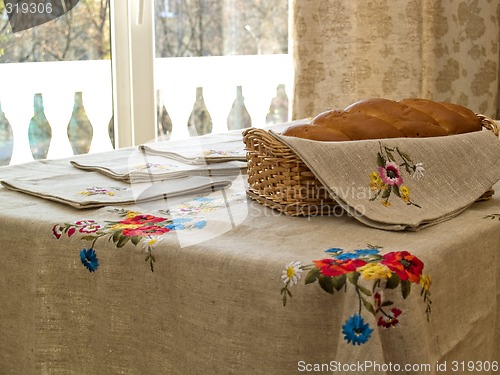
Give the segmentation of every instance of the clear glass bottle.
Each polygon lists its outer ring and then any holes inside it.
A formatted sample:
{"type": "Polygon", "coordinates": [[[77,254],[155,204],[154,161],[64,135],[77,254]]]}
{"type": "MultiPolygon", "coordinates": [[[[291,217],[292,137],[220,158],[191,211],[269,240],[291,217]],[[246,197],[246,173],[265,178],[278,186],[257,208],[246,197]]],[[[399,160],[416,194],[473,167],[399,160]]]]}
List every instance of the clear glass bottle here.
{"type": "Polygon", "coordinates": [[[227,124],[228,130],[234,130],[247,128],[251,127],[252,121],[244,102],[244,98],[242,92],[242,86],[237,86],[236,97],[234,101],[230,112],[227,119],[227,124]]]}
{"type": "Polygon", "coordinates": [[[3,111],[0,102],[0,166],[9,165],[12,155],[13,149],[13,135],[12,128],[10,124],[3,111]]]}
{"type": "Polygon", "coordinates": [[[44,113],[43,98],[41,93],[34,94],[34,115],[31,120],[28,129],[28,136],[30,147],[34,160],[46,159],[50,145],[52,136],[52,132],[51,127],[44,113]]]}
{"type": "Polygon", "coordinates": [[[283,123],[288,121],[288,109],[289,103],[284,84],[279,84],[277,87],[277,91],[276,96],[272,99],[269,110],[266,117],[266,124],[270,125],[275,124],[283,123]]]}
{"type": "Polygon", "coordinates": [[[93,127],[87,116],[83,103],[82,92],[75,92],[73,111],[67,129],[67,135],[73,150],[74,155],[85,154],[89,151],[93,136],[93,127]]]}
{"type": "Polygon", "coordinates": [[[188,122],[188,130],[191,137],[196,136],[208,134],[212,132],[212,120],[204,101],[203,92],[203,87],[196,87],[196,100],[194,104],[193,109],[190,115],[188,122]]]}

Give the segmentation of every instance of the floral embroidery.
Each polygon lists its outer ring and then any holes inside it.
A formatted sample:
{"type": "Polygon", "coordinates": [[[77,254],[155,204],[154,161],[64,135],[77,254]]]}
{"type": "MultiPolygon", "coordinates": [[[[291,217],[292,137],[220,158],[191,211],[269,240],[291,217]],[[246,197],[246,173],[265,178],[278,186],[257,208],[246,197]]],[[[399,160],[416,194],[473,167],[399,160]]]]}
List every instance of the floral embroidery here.
{"type": "Polygon", "coordinates": [[[291,262],[287,265],[283,271],[282,276],[282,278],[285,284],[292,286],[298,283],[301,278],[301,275],[303,271],[301,268],[302,264],[299,260],[295,262],[291,262]]]}
{"type": "Polygon", "coordinates": [[[121,209],[109,210],[119,216],[118,220],[98,223],[94,220],[80,220],[73,223],[55,224],[52,229],[53,236],[59,240],[64,234],[68,237],[81,232],[83,241],[91,241],[91,246],[80,251],[80,260],[89,272],[95,272],[99,265],[95,250],[97,241],[102,238],[112,241],[117,248],[123,248],[128,242],[136,246],[142,242],[146,252],[146,260],[149,264],[152,272],[154,269],[153,264],[156,260],[152,250],[162,237],[172,232],[182,230],[200,230],[206,227],[207,221],[198,214],[208,212],[224,206],[222,202],[218,202],[213,198],[206,196],[200,196],[192,201],[181,205],[172,210],[164,211],[159,211],[161,216],[121,209]]]}
{"type": "Polygon", "coordinates": [[[412,205],[420,208],[419,205],[411,201],[410,196],[410,188],[403,184],[404,180],[401,169],[402,166],[414,179],[418,179],[422,178],[425,170],[422,163],[413,163],[410,157],[405,153],[400,151],[398,147],[392,148],[380,145],[380,150],[377,154],[377,162],[378,166],[377,171],[371,172],[369,186],[372,191],[376,192],[374,196],[369,199],[373,201],[380,197],[383,198],[381,202],[384,206],[388,207],[393,204],[388,200],[393,193],[408,205],[412,205]],[[398,164],[395,155],[396,154],[400,160],[401,164],[398,164]]]}
{"type": "Polygon", "coordinates": [[[129,190],[128,188],[110,187],[90,187],[83,191],[79,192],[79,194],[87,196],[102,195],[115,196],[116,192],[129,190]]]}
{"type": "Polygon", "coordinates": [[[137,164],[132,166],[131,168],[131,172],[140,171],[144,171],[153,169],[170,170],[174,170],[179,168],[178,166],[171,164],[167,164],[153,163],[147,162],[149,163],[137,164]]]}
{"type": "Polygon", "coordinates": [[[212,149],[208,150],[204,150],[203,153],[204,157],[232,157],[245,156],[244,152],[242,151],[225,151],[219,150],[212,149]]]}
{"type": "Polygon", "coordinates": [[[364,323],[363,319],[360,314],[355,314],[346,321],[346,323],[342,327],[342,331],[344,334],[344,339],[349,343],[360,345],[366,342],[369,338],[373,330],[373,329],[369,327],[368,323],[364,323]]]}
{"type": "Polygon", "coordinates": [[[89,271],[90,272],[94,272],[98,267],[98,260],[95,252],[92,248],[86,249],[84,247],[84,249],[80,251],[80,258],[82,263],[89,271]]]}
{"type": "Polygon", "coordinates": [[[345,340],[353,345],[360,345],[368,341],[373,330],[363,319],[362,312],[363,307],[374,316],[378,326],[388,328],[398,325],[402,310],[393,306],[393,302],[385,298],[385,293],[400,287],[403,299],[406,299],[411,292],[411,283],[421,285],[421,296],[427,305],[425,310],[428,320],[431,310],[430,292],[431,276],[423,274],[424,265],[422,261],[407,251],[395,251],[380,255],[380,246],[368,245],[367,249],[358,249],[351,252],[345,252],[340,248],[331,248],[325,251],[332,257],[313,261],[311,265],[304,265],[299,261],[289,262],[282,272],[281,279],[285,285],[281,290],[284,307],[288,297],[292,297],[289,287],[298,284],[304,271],[308,271],[304,279],[306,285],[317,281],[319,285],[325,292],[332,294],[336,291],[347,290],[348,282],[354,286],[359,303],[358,312],[351,316],[342,327],[342,332],[345,340]]]}

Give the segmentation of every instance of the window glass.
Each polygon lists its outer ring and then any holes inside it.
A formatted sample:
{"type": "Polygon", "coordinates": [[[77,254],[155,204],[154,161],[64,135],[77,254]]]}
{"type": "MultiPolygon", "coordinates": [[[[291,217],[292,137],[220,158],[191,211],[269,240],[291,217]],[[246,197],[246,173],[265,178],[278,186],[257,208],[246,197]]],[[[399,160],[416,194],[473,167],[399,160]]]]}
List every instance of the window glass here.
{"type": "Polygon", "coordinates": [[[282,0],[155,0],[155,79],[157,106],[157,131],[161,139],[180,138],[252,126],[257,127],[288,120],[288,98],[287,91],[291,90],[292,74],[291,58],[288,54],[288,1],[282,0]]]}
{"type": "Polygon", "coordinates": [[[113,128],[109,126],[112,116],[112,88],[111,84],[109,0],[73,0],[55,1],[47,0],[29,1],[0,0],[0,75],[2,84],[0,88],[0,165],[13,164],[37,159],[65,157],[78,154],[112,149],[113,128]],[[31,8],[34,3],[37,8],[31,8]]]}

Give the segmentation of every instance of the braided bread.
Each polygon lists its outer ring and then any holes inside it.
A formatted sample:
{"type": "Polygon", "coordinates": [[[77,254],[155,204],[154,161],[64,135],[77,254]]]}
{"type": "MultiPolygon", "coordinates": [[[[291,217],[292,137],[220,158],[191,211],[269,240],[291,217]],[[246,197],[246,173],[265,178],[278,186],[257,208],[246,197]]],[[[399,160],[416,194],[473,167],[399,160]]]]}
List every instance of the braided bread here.
{"type": "Polygon", "coordinates": [[[443,136],[477,131],[482,129],[481,121],[475,113],[467,108],[453,103],[437,102],[425,99],[411,98],[395,101],[378,98],[360,100],[342,110],[331,110],[319,114],[308,124],[294,125],[284,131],[283,135],[322,141],[341,141],[375,139],[406,137],[426,137],[443,136]]]}

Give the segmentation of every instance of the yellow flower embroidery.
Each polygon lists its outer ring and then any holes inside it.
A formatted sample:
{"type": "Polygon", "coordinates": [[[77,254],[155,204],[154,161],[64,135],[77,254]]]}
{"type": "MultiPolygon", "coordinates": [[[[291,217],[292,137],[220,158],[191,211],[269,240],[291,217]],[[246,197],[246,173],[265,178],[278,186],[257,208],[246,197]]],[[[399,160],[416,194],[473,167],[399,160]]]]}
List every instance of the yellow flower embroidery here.
{"type": "Polygon", "coordinates": [[[146,245],[149,246],[151,246],[157,243],[158,241],[158,239],[152,239],[148,241],[146,245]]]}
{"type": "Polygon", "coordinates": [[[111,226],[108,228],[112,231],[115,231],[125,229],[134,229],[138,228],[144,224],[116,224],[111,226]]]}
{"type": "Polygon", "coordinates": [[[410,189],[406,186],[402,186],[399,188],[400,192],[401,198],[405,203],[409,203],[410,201],[410,189]]]}
{"type": "Polygon", "coordinates": [[[365,266],[359,267],[356,271],[361,273],[365,280],[382,279],[386,279],[392,277],[392,272],[385,266],[381,264],[377,263],[367,263],[365,266]]]}
{"type": "Polygon", "coordinates": [[[128,219],[134,217],[138,215],[140,215],[140,213],[138,212],[131,211],[127,211],[126,214],[126,218],[128,219]]]}
{"type": "Polygon", "coordinates": [[[370,177],[372,181],[372,182],[377,183],[380,179],[380,178],[377,172],[371,172],[370,177]]]}
{"type": "Polygon", "coordinates": [[[424,275],[422,274],[420,278],[420,284],[422,288],[426,291],[428,291],[432,283],[432,280],[431,275],[424,275]]]}
{"type": "Polygon", "coordinates": [[[390,207],[392,205],[391,202],[387,201],[388,200],[383,200],[382,203],[385,207],[390,207]]]}

